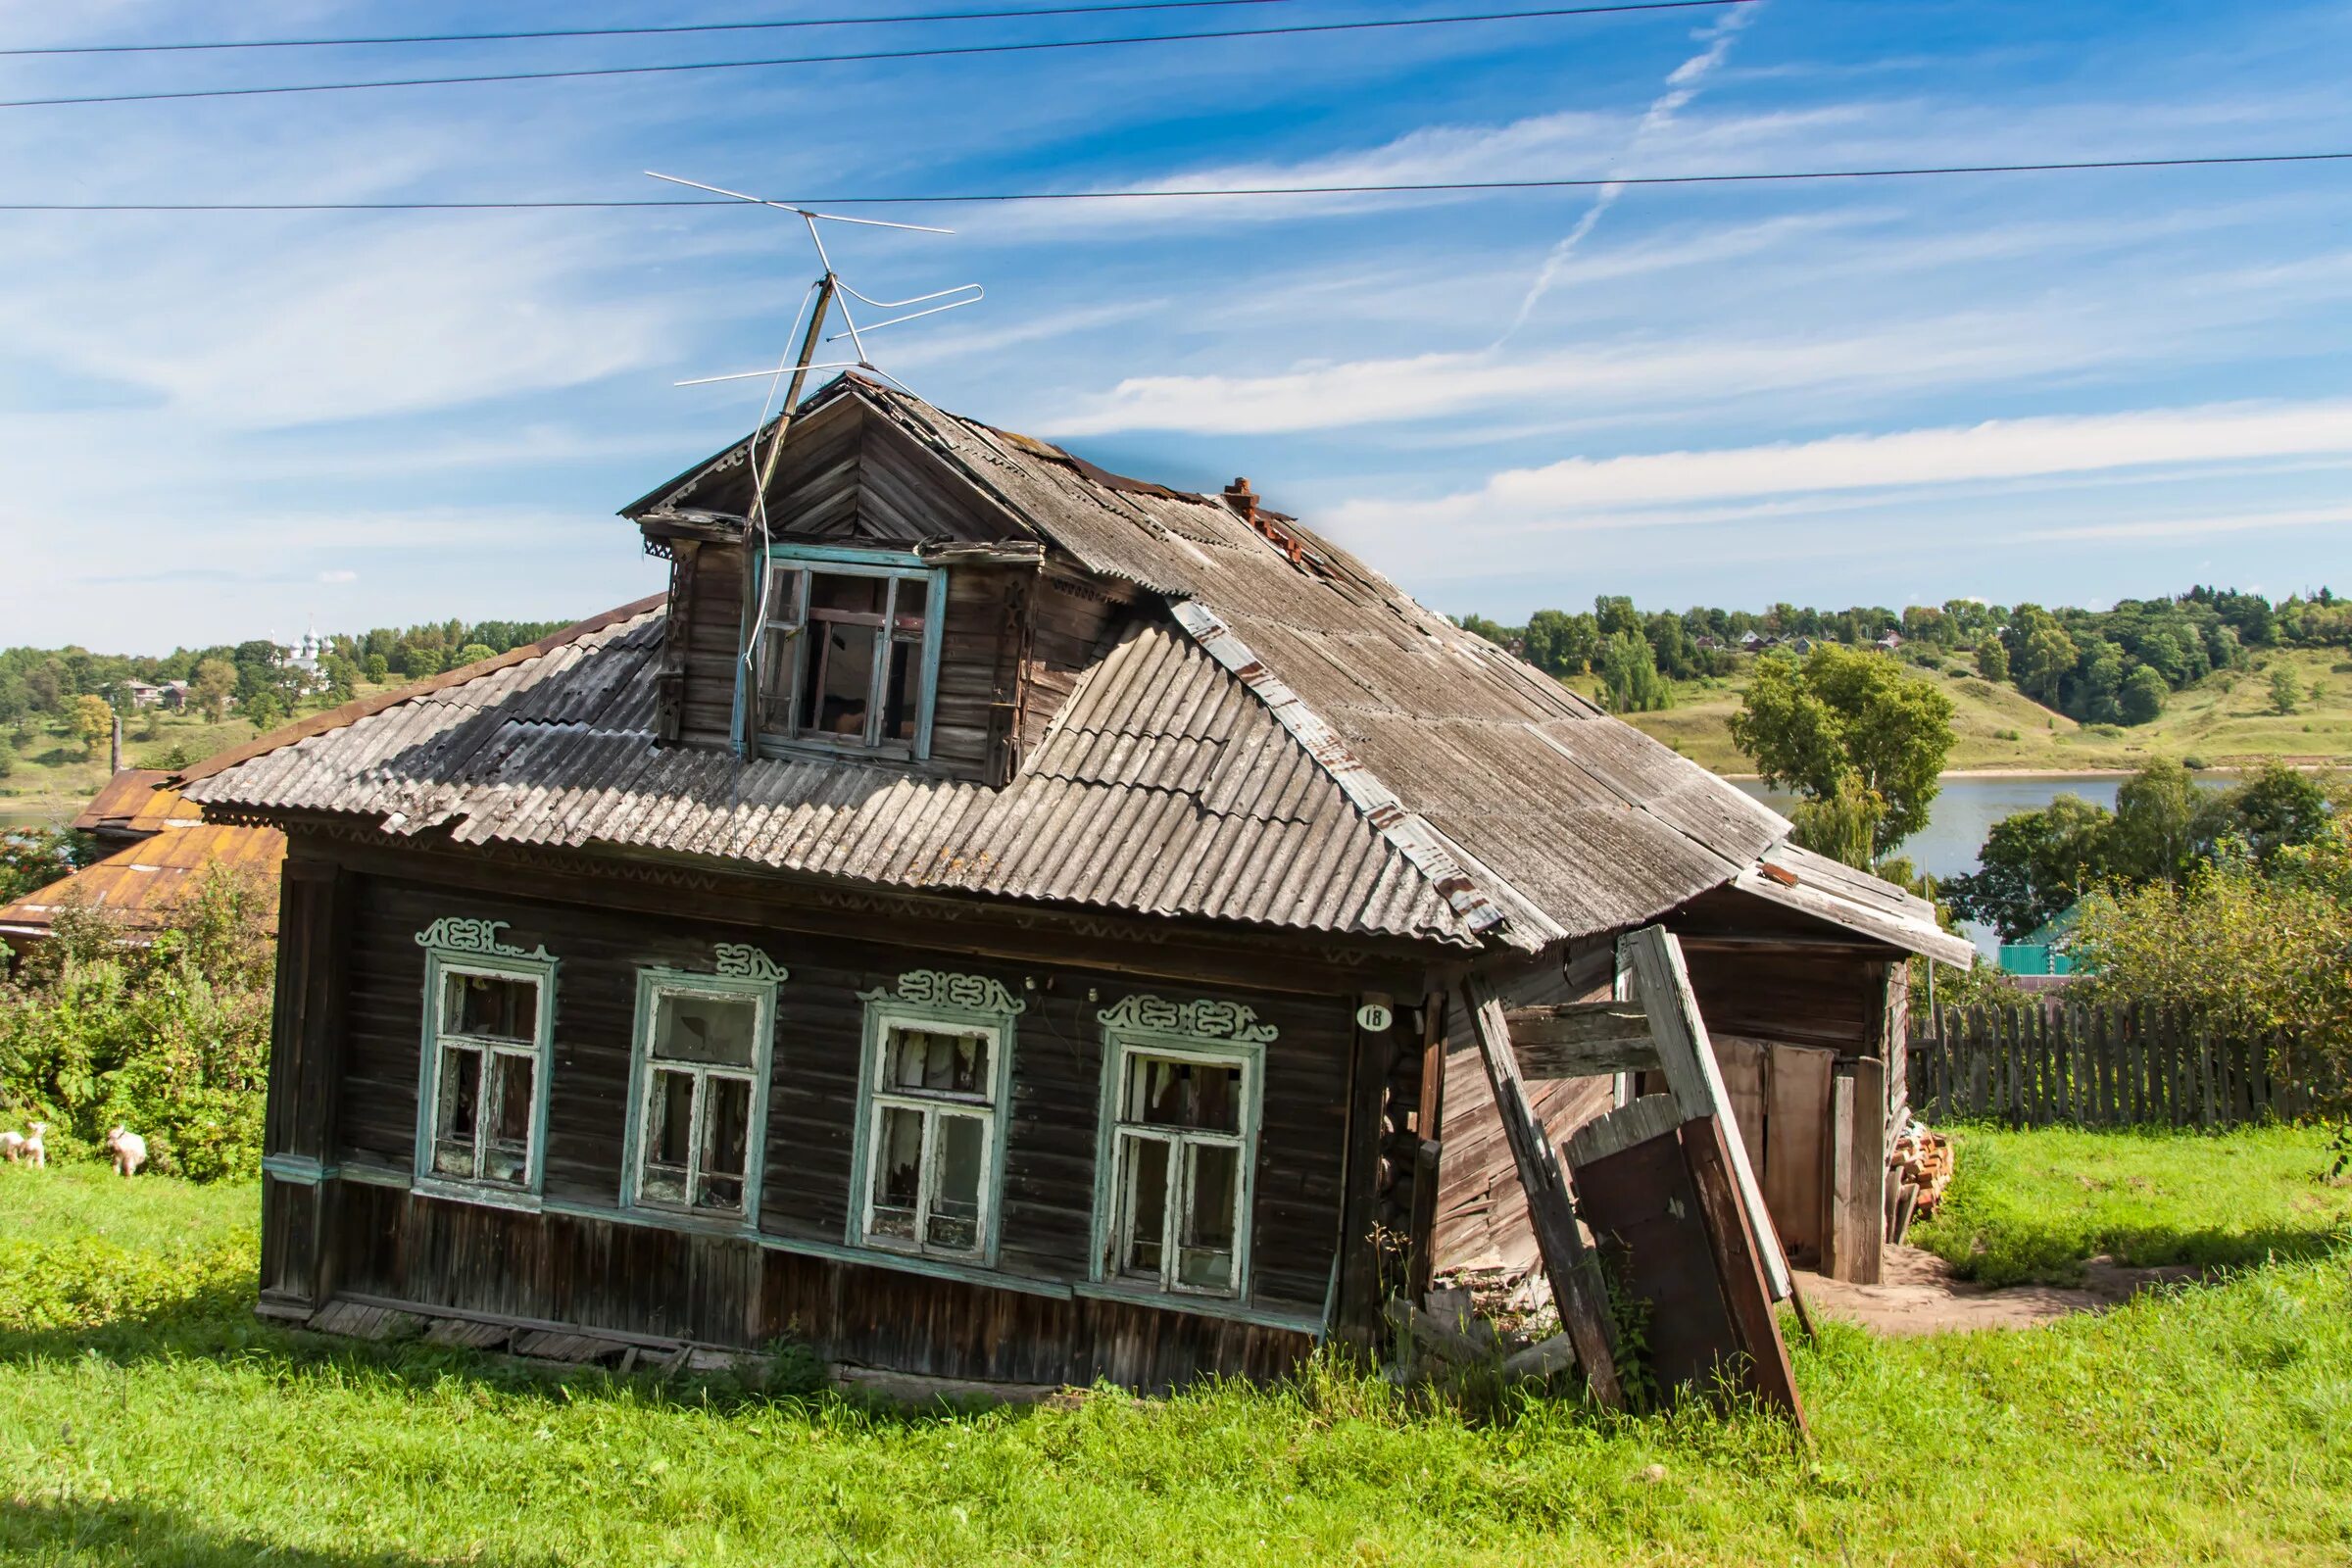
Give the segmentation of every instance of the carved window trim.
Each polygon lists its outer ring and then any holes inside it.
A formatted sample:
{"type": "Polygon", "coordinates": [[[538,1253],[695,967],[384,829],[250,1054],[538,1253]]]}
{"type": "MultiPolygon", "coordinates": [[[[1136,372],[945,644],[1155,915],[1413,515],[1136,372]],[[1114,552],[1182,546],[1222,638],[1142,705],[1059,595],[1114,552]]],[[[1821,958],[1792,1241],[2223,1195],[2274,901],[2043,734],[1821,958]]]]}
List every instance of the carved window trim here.
{"type": "MultiPolygon", "coordinates": [[[[425,951],[421,1012],[416,1121],[410,1184],[416,1194],[508,1207],[536,1209],[544,1193],[547,1121],[552,1080],[553,1043],[559,962],[543,946],[528,951],[497,939],[509,922],[442,916],[414,938],[425,951]],[[467,1051],[481,1057],[480,1095],[488,1101],[492,1073],[506,1058],[528,1059],[534,1077],[523,1179],[515,1183],[439,1173],[435,1170],[442,1074],[450,1054],[467,1051]],[[444,1030],[445,981],[468,975],[529,983],[536,993],[533,1038],[527,1044],[444,1030]]],[[[476,1158],[482,1158],[479,1128],[487,1106],[476,1114],[476,1158]]]]}
{"type": "Polygon", "coordinates": [[[760,1210],[768,1111],[772,1085],[777,990],[790,973],[757,947],[723,942],[713,947],[713,969],[706,972],[652,965],[640,968],[632,1028],[628,1093],[622,1148],[620,1204],[624,1209],[757,1229],[760,1210]],[[727,1001],[751,1001],[755,1006],[753,1061],[749,1067],[660,1061],[654,1054],[653,1032],[663,996],[695,996],[727,1001]],[[712,1077],[749,1083],[742,1204],[737,1210],[694,1205],[704,1143],[703,1112],[712,1077]],[[686,1198],[681,1202],[648,1195],[645,1190],[646,1127],[656,1069],[689,1074],[695,1082],[692,1138],[686,1198]]]}
{"type": "Polygon", "coordinates": [[[1132,995],[1098,1013],[1104,1044],[1100,1096],[1090,1279],[1099,1288],[1139,1296],[1248,1302],[1251,1286],[1251,1236],[1262,1115],[1265,1051],[1279,1035],[1275,1026],[1261,1023],[1248,1005],[1211,999],[1174,1002],[1149,994],[1132,995]],[[1236,1069],[1240,1075],[1238,1130],[1233,1133],[1178,1129],[1122,1118],[1123,1096],[1131,1062],[1137,1055],[1236,1069]],[[1177,1248],[1169,1241],[1181,1232],[1187,1200],[1181,1171],[1193,1146],[1230,1148],[1237,1151],[1230,1282],[1225,1288],[1183,1284],[1177,1248]],[[1143,1141],[1167,1145],[1170,1174],[1159,1277],[1155,1283],[1121,1270],[1133,1226],[1128,1158],[1143,1141]]]}
{"type": "Polygon", "coordinates": [[[892,987],[858,993],[864,1009],[846,1242],[849,1246],[970,1266],[995,1267],[1000,1250],[1016,1019],[1028,1004],[993,977],[935,970],[917,970],[899,974],[892,987]],[[983,1092],[966,1096],[943,1091],[906,1091],[883,1087],[883,1059],[894,1030],[904,1027],[974,1034],[989,1040],[988,1083],[983,1092]],[[930,1243],[928,1206],[934,1176],[929,1167],[941,1117],[967,1116],[983,1122],[975,1246],[964,1250],[930,1243]],[[874,1230],[876,1160],[884,1113],[895,1108],[924,1116],[924,1165],[913,1238],[880,1236],[874,1230]]]}

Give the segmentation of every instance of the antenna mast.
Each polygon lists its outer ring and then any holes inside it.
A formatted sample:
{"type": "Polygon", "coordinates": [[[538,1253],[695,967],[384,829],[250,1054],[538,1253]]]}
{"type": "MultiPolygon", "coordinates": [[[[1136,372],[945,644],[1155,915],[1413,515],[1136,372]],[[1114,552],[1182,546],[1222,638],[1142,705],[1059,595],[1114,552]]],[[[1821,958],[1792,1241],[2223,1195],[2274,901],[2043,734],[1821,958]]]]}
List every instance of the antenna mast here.
{"type": "Polygon", "coordinates": [[[744,696],[738,705],[736,744],[740,756],[756,753],[761,686],[759,663],[772,575],[766,565],[772,535],[767,513],[767,496],[810,370],[858,368],[902,384],[872,364],[848,301],[851,297],[882,311],[928,306],[862,328],[871,331],[978,302],[985,294],[980,283],[968,283],[896,302],[871,299],[839,279],[818,228],[818,220],[947,235],[950,229],[822,213],[647,170],[650,177],[794,214],[803,220],[822,270],[812,286],[813,304],[763,459],[757,447],[787,367],[780,363],[772,369],[695,378],[675,384],[689,386],[767,376],[770,393],[754,426],[746,456],[754,469],[753,499],[747,523],[757,534],[757,548],[746,549],[744,598],[747,612],[739,659],[744,696]],[[816,364],[819,345],[849,336],[858,354],[854,361],[816,364]],[[838,306],[848,331],[829,340],[823,336],[829,315],[838,306]]]}

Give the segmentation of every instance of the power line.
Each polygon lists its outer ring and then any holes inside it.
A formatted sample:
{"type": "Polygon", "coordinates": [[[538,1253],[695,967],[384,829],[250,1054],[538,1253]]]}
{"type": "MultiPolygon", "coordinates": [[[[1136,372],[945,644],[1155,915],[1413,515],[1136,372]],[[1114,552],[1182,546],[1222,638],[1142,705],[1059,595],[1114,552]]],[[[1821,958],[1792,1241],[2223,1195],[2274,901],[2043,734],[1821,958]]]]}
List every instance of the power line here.
{"type": "MultiPolygon", "coordinates": [[[[1475,194],[1593,188],[1606,185],[1677,186],[1887,179],[1976,175],[2236,167],[2352,162],[2352,151],[2322,152],[1656,175],[1616,175],[1475,181],[1067,191],[1021,191],[808,196],[796,200],[812,207],[1044,203],[1403,194],[1475,194]]],[[[700,198],[568,199],[564,200],[187,203],[0,203],[0,213],[100,214],[614,211],[649,209],[744,208],[743,202],[700,198]]]]}
{"type": "Polygon", "coordinates": [[[1535,10],[1312,24],[1087,39],[1067,39],[868,51],[788,57],[348,81],[64,96],[0,101],[0,109],[236,98],[450,85],[475,85],[773,68],[780,67],[1062,51],[1210,40],[1328,34],[1626,13],[1676,11],[1751,4],[1756,0],[1622,0],[1618,3],[1535,10]]]}
{"type": "Polygon", "coordinates": [[[576,28],[458,33],[16,47],[0,48],[0,58],[122,55],[155,53],[438,44],[684,35],[708,33],[1037,18],[1285,4],[1293,0],[1132,0],[1128,3],[1076,5],[1024,10],[978,10],[903,14],[873,17],[835,17],[623,27],[576,28]]]}

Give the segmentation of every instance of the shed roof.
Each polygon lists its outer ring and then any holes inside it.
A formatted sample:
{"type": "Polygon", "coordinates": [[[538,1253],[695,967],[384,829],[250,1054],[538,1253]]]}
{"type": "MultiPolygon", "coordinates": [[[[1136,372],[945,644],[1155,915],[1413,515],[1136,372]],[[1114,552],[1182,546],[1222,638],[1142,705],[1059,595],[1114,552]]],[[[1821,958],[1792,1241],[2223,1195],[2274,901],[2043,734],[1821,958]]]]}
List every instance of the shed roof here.
{"type": "MultiPolygon", "coordinates": [[[[225,807],[356,812],[403,832],[446,824],[460,842],[602,843],[707,856],[884,885],[956,889],[1144,911],[1472,944],[1484,938],[1528,947],[1644,922],[1707,890],[1746,878],[1787,839],[1788,824],[1751,797],[1418,604],[1355,558],[1284,517],[1256,528],[1223,501],[1115,477],[1046,443],[944,413],[912,397],[844,376],[809,401],[858,398],[1004,514],[1008,534],[1035,537],[1091,572],[1134,582],[1163,602],[1084,676],[1043,744],[1004,790],[839,761],[760,760],[652,746],[654,664],[661,614],[644,607],[345,722],[255,748],[188,793],[225,807]]],[[[1928,906],[1871,878],[1866,893],[1806,871],[1785,872],[1882,939],[1917,949],[1928,906]]],[[[631,509],[723,512],[748,467],[739,445],[631,509]]]]}
{"type": "Polygon", "coordinates": [[[0,908],[0,933],[15,938],[47,936],[60,910],[76,904],[114,913],[133,933],[151,931],[163,924],[174,901],[204,869],[217,865],[251,871],[266,888],[273,928],[279,867],[287,847],[283,833],[269,827],[198,823],[152,835],[0,908]]]}
{"type": "Polygon", "coordinates": [[[70,824],[73,829],[106,836],[150,835],[170,827],[182,828],[195,825],[201,818],[200,807],[182,798],[171,784],[172,773],[162,769],[123,769],[115,773],[70,824]]]}

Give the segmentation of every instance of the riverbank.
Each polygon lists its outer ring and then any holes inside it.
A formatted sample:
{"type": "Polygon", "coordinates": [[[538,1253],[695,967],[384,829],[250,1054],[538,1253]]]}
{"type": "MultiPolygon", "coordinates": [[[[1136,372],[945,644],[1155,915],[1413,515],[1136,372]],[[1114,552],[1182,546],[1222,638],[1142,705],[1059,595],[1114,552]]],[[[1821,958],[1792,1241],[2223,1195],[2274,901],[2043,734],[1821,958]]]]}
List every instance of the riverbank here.
{"type": "MultiPolygon", "coordinates": [[[[2277,757],[2310,768],[2352,765],[2352,664],[2332,650],[2293,650],[2270,652],[2256,670],[2224,672],[2173,695],[2160,717],[2142,726],[2083,725],[2040,706],[2011,687],[1985,681],[1964,669],[1906,668],[1936,682],[1952,702],[1955,739],[1946,777],[2034,778],[2131,773],[2152,758],[2176,759],[2201,770],[2227,771],[2277,757]],[[2301,696],[2292,713],[2276,712],[2267,674],[2273,664],[2292,669],[2301,696]]],[[[1752,777],[1752,763],[1732,742],[1728,725],[1741,704],[1746,680],[1676,682],[1674,708],[1625,716],[1645,732],[1727,778],[1752,777]]],[[[1598,685],[1591,676],[1568,682],[1590,697],[1598,685]]]]}

